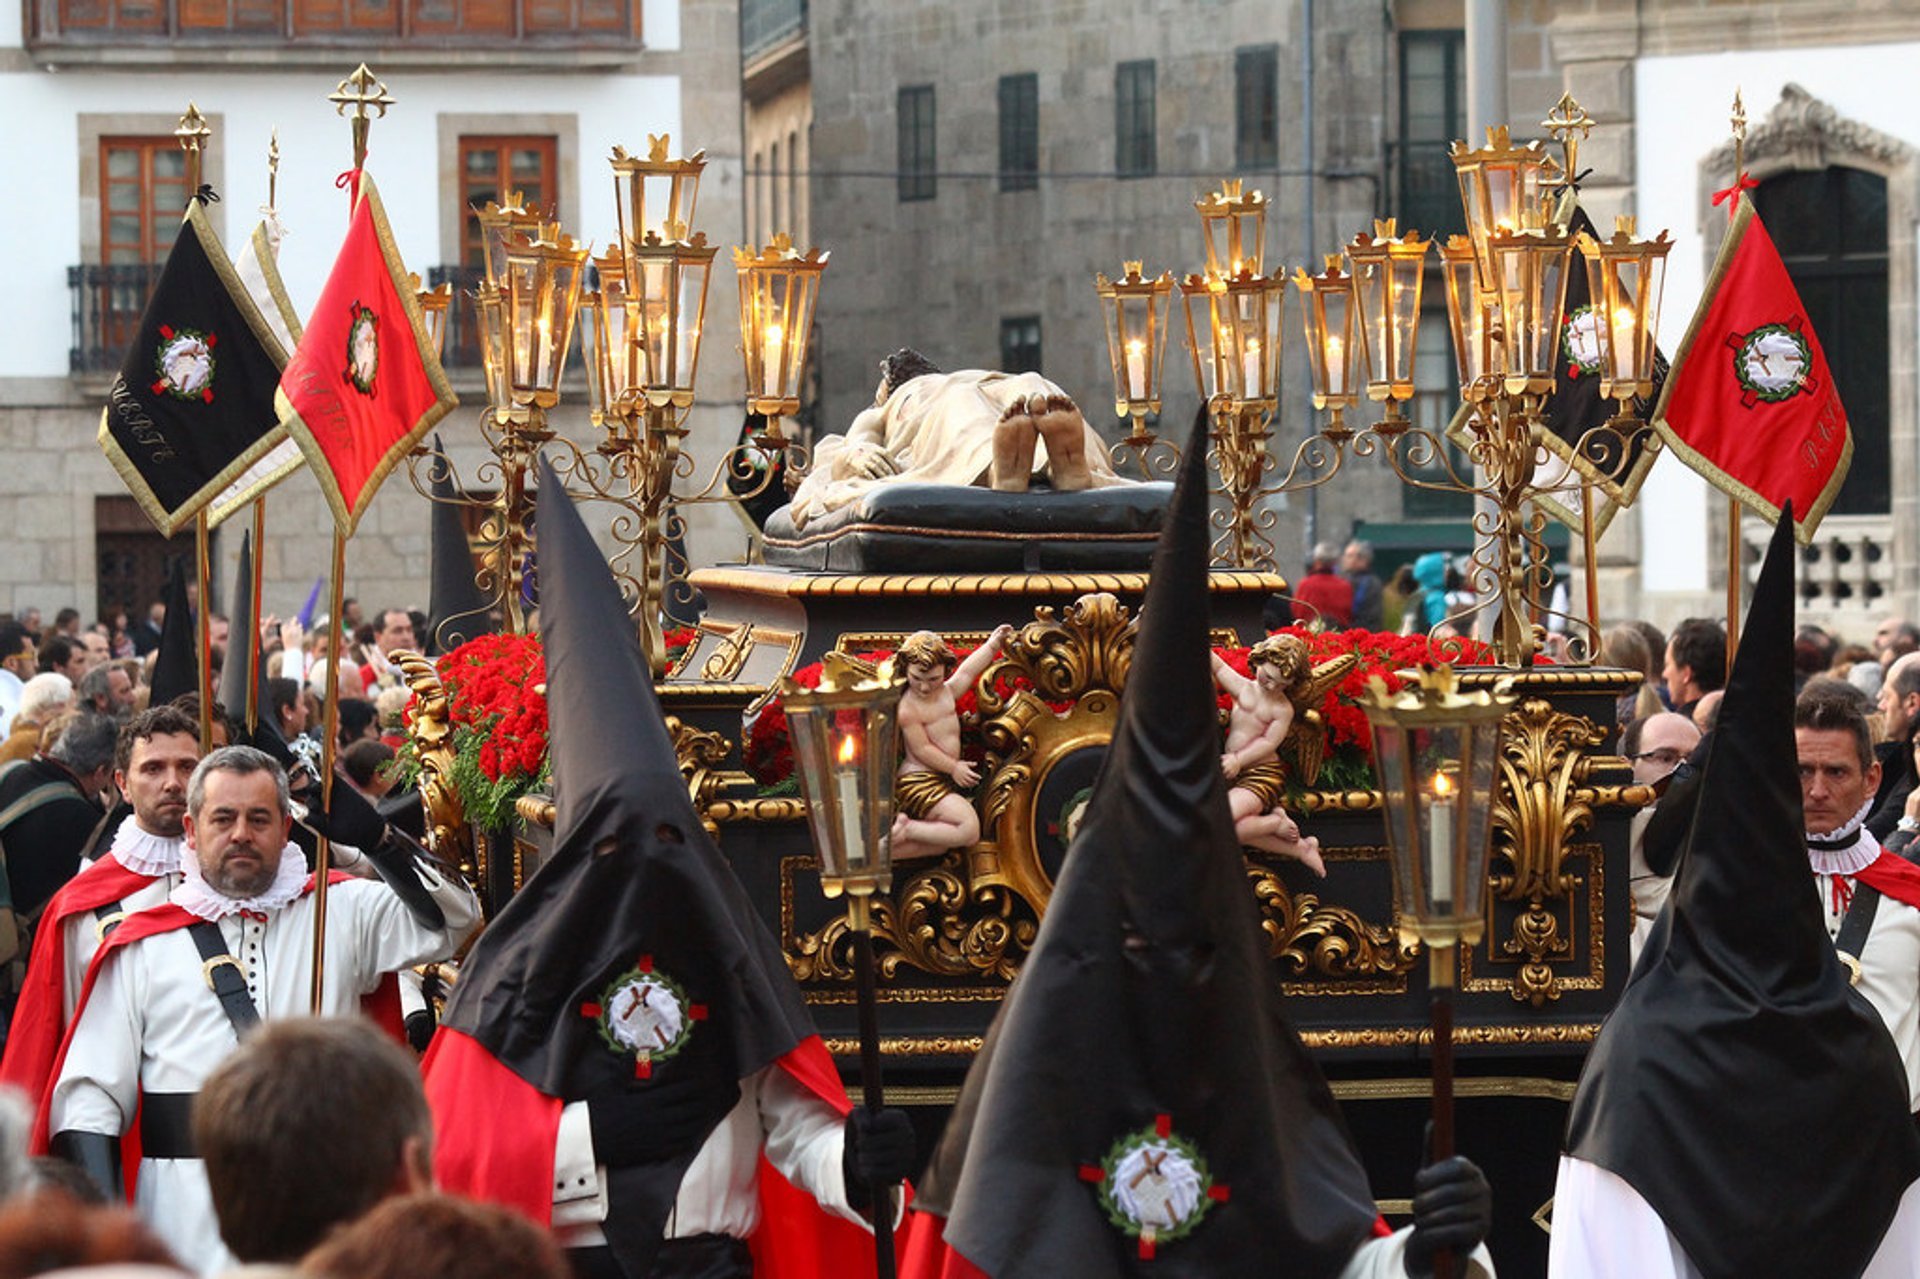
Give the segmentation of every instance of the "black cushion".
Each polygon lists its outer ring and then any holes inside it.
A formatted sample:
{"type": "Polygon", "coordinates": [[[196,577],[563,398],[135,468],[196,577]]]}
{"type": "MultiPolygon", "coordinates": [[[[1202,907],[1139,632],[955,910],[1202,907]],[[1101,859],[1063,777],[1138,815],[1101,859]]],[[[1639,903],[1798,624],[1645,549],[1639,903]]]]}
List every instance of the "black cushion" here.
{"type": "Polygon", "coordinates": [[[789,506],[774,512],[765,527],[765,560],[769,565],[823,571],[855,573],[1093,571],[1145,570],[1149,564],[1172,488],[1169,482],[1153,482],[1059,494],[1041,485],[1021,494],[970,486],[903,484],[878,486],[860,500],[795,530],[789,506]]]}

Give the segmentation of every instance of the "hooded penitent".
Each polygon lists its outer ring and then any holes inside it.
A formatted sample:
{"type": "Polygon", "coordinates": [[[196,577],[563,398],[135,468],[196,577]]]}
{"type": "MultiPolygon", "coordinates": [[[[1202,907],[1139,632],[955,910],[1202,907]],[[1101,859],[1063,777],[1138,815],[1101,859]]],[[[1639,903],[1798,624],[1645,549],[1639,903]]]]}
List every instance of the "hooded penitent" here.
{"type": "Polygon", "coordinates": [[[491,600],[478,588],[473,562],[450,465],[436,434],[431,457],[431,585],[428,633],[419,638],[430,656],[445,653],[474,638],[493,633],[495,628],[490,612],[491,600]]]}
{"type": "Polygon", "coordinates": [[[1080,1278],[1086,1276],[1336,1276],[1373,1232],[1376,1214],[1366,1178],[1324,1079],[1284,1017],[1228,807],[1209,657],[1205,416],[1197,423],[1154,562],[1116,733],[1033,948],[972,1068],[919,1195],[907,1275],[1080,1278]]]}
{"type": "Polygon", "coordinates": [[[150,705],[158,706],[187,694],[197,694],[199,652],[197,618],[189,605],[186,581],[186,556],[174,559],[164,594],[165,610],[160,641],[151,680],[150,705]]]}
{"type": "MultiPolygon", "coordinates": [[[[467,958],[424,1070],[436,1122],[436,1169],[443,1188],[510,1204],[545,1223],[550,1217],[556,1126],[563,1103],[611,1098],[626,1105],[678,1072],[711,1072],[709,1132],[732,1109],[738,1081],[776,1063],[844,1113],[846,1097],[818,1040],[783,955],[694,811],[633,624],[608,569],[570,500],[543,502],[540,530],[545,587],[541,619],[557,812],[551,856],[489,925],[467,958]],[[628,1036],[621,1010],[642,989],[670,998],[676,1030],[641,1052],[628,1036]]],[[[628,1275],[645,1276],[695,1148],[658,1161],[608,1169],[605,1229],[610,1247],[628,1275]]],[[[543,461],[538,482],[549,496],[565,490],[543,461]]],[[[767,1214],[762,1229],[791,1227],[790,1213],[767,1214]]]]}
{"type": "Polygon", "coordinates": [[[1706,1279],[1745,1279],[1759,1275],[1857,1276],[1872,1257],[1903,1193],[1920,1173],[1920,1144],[1908,1114],[1905,1075],[1897,1049],[1874,1010],[1849,986],[1810,884],[1793,724],[1793,529],[1791,511],[1782,515],[1758,582],[1709,751],[1691,835],[1681,852],[1671,894],[1620,1001],[1587,1060],[1569,1122],[1567,1155],[1615,1174],[1646,1200],[1706,1279]]]}

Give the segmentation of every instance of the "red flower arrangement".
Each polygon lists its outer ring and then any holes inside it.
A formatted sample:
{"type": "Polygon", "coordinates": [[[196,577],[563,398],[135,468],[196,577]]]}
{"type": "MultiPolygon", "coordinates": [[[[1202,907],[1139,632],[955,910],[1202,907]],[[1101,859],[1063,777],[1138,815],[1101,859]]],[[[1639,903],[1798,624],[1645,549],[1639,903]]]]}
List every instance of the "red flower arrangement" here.
{"type": "MultiPolygon", "coordinates": [[[[1376,785],[1369,724],[1357,700],[1365,694],[1371,677],[1380,676],[1393,691],[1403,683],[1393,672],[1410,668],[1426,668],[1450,662],[1459,665],[1492,664],[1495,655],[1489,646],[1470,639],[1449,639],[1436,644],[1423,634],[1408,636],[1361,629],[1317,632],[1297,625],[1284,630],[1305,640],[1314,664],[1352,652],[1361,659],[1338,686],[1328,692],[1319,708],[1328,734],[1328,748],[1318,785],[1326,789],[1371,789],[1376,785]]],[[[750,726],[743,750],[745,766],[761,785],[774,793],[794,790],[793,757],[784,712],[777,697],[767,704],[750,726]]],[[[963,727],[963,754],[973,761],[982,758],[985,750],[977,735],[978,706],[972,689],[956,700],[963,727]]],[[[1215,650],[1234,670],[1247,674],[1247,647],[1215,650]]],[[[793,678],[805,687],[817,687],[822,667],[816,662],[795,672],[793,678]]],[[[861,658],[877,662],[891,655],[890,649],[858,654],[861,658]]],[[[1008,696],[1026,680],[1004,677],[1003,690],[1008,696]]],[[[1231,701],[1223,691],[1219,696],[1220,710],[1225,713],[1231,701]]],[[[1056,712],[1064,712],[1070,703],[1049,703],[1056,712]]]]}
{"type": "Polygon", "coordinates": [[[548,756],[549,726],[544,686],[544,659],[537,636],[492,635],[474,639],[444,654],[436,665],[448,695],[455,759],[451,778],[469,822],[478,827],[495,828],[511,823],[516,799],[544,785],[551,774],[548,756]]]}

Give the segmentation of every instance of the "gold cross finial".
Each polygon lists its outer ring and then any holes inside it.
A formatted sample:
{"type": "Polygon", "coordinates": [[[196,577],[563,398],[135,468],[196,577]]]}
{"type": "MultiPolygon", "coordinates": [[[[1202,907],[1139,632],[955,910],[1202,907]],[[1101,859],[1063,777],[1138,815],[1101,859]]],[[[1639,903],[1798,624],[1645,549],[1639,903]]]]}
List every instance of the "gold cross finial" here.
{"type": "Polygon", "coordinates": [[[186,113],[180,117],[174,135],[187,155],[187,187],[189,199],[196,194],[201,184],[201,160],[204,144],[211,135],[211,128],[194,103],[190,100],[186,113]]]}
{"type": "Polygon", "coordinates": [[[1736,88],[1730,119],[1730,126],[1734,141],[1735,161],[1734,183],[1737,188],[1744,173],[1744,153],[1748,121],[1739,87],[1736,88]]]}
{"type": "Polygon", "coordinates": [[[1562,147],[1565,160],[1562,172],[1555,184],[1570,186],[1578,175],[1577,154],[1579,142],[1589,136],[1594,121],[1569,93],[1564,93],[1541,124],[1562,147]]]}
{"type": "Polygon", "coordinates": [[[366,64],[362,63],[328,95],[328,100],[336,105],[337,114],[345,116],[350,105],[353,109],[352,123],[355,169],[362,167],[365,158],[367,133],[370,125],[368,107],[374,108],[382,119],[394,101],[384,84],[376,79],[366,64]]]}
{"type": "Polygon", "coordinates": [[[1736,88],[1730,119],[1731,129],[1736,140],[1744,141],[1746,135],[1748,120],[1744,107],[1740,89],[1736,88]]]}
{"type": "Polygon", "coordinates": [[[268,205],[270,209],[276,206],[277,173],[280,159],[276,128],[270,133],[269,162],[269,194],[268,205]]]}

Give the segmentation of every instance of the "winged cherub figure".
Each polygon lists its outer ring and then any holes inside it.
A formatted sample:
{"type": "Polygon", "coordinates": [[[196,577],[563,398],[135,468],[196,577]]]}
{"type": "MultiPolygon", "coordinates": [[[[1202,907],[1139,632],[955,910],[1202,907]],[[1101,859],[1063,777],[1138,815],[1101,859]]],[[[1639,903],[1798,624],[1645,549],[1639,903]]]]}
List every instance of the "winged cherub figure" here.
{"type": "Polygon", "coordinates": [[[1325,737],[1317,705],[1359,660],[1350,653],[1313,666],[1305,641],[1291,634],[1269,636],[1249,651],[1251,678],[1240,675],[1215,654],[1212,660],[1213,678],[1232,699],[1222,768],[1230,782],[1229,799],[1237,836],[1243,845],[1299,860],[1321,877],[1326,873],[1316,838],[1302,836],[1296,822],[1280,807],[1286,784],[1286,770],[1278,758],[1281,747],[1292,744],[1303,782],[1316,781],[1324,757],[1325,737]]]}

